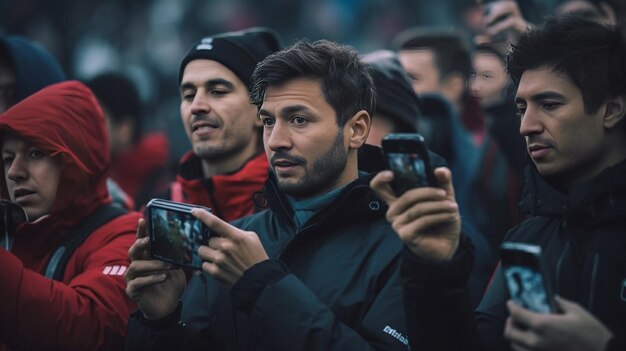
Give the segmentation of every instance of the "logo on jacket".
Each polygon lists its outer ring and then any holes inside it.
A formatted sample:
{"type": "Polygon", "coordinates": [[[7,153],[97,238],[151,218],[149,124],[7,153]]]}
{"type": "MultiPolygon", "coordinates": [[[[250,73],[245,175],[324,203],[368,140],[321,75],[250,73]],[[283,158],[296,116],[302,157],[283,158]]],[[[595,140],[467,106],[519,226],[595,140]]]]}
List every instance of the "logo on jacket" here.
{"type": "Polygon", "coordinates": [[[625,302],[626,302],[626,280],[625,278],[622,282],[621,291],[621,300],[625,302]]]}
{"type": "Polygon", "coordinates": [[[106,275],[118,276],[122,276],[124,274],[128,267],[124,265],[116,265],[112,266],[107,266],[104,268],[102,273],[106,275]]]}
{"type": "Polygon", "coordinates": [[[409,341],[406,337],[396,330],[387,325],[383,330],[383,332],[390,335],[405,345],[408,345],[409,341]]]}

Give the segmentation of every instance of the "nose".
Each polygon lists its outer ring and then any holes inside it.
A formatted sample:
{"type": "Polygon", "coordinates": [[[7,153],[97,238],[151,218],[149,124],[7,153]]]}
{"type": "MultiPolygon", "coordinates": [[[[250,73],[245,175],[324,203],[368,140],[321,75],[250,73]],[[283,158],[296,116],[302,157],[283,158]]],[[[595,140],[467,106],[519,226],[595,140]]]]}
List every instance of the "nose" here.
{"type": "Polygon", "coordinates": [[[543,126],[539,117],[539,115],[530,104],[526,109],[521,117],[520,126],[519,131],[522,136],[528,136],[534,134],[540,134],[543,130],[543,126]]]}
{"type": "Polygon", "coordinates": [[[15,156],[10,165],[4,165],[8,168],[6,172],[6,177],[10,180],[16,182],[22,180],[28,179],[28,173],[23,161],[20,156],[15,156]]]}
{"type": "Polygon", "coordinates": [[[291,149],[292,145],[289,130],[289,128],[285,126],[277,119],[272,127],[273,128],[265,128],[264,133],[264,140],[266,147],[273,151],[286,150],[291,149]]]}
{"type": "Polygon", "coordinates": [[[208,114],[212,108],[209,103],[209,99],[206,97],[206,93],[200,89],[195,95],[192,101],[191,106],[191,111],[192,115],[204,114],[208,114]]]}

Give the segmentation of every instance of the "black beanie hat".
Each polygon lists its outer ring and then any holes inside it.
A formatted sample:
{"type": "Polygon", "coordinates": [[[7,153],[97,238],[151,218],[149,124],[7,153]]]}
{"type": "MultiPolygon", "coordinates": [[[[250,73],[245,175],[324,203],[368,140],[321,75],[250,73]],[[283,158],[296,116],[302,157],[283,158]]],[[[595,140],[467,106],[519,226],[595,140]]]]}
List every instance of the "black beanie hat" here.
{"type": "Polygon", "coordinates": [[[377,111],[392,119],[402,130],[397,132],[404,132],[406,133],[417,132],[417,125],[420,114],[420,103],[419,99],[412,88],[410,81],[406,73],[394,52],[386,50],[379,50],[363,56],[362,61],[370,65],[371,69],[371,73],[376,89],[376,95],[377,111]]]}
{"type": "Polygon", "coordinates": [[[257,64],[270,54],[283,48],[280,38],[276,32],[268,28],[259,27],[255,27],[239,31],[222,33],[204,38],[191,49],[183,59],[180,66],[179,75],[179,84],[182,79],[183,73],[186,66],[190,61],[198,59],[204,59],[217,61],[227,67],[237,75],[247,87],[249,87],[252,74],[257,64]]]}

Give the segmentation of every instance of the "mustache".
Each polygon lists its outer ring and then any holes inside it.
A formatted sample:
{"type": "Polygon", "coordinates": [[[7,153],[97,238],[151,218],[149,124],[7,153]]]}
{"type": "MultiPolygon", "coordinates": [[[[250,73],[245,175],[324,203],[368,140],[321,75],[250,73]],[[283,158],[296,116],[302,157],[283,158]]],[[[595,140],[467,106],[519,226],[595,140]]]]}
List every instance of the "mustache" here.
{"type": "Polygon", "coordinates": [[[194,114],[191,116],[190,125],[192,124],[200,121],[205,122],[213,126],[220,127],[223,125],[222,120],[218,117],[212,116],[208,114],[202,113],[198,113],[200,114],[194,114]]]}
{"type": "Polygon", "coordinates": [[[270,162],[272,166],[275,166],[275,163],[277,159],[285,160],[293,163],[305,165],[307,161],[303,158],[296,156],[291,155],[286,152],[282,151],[278,151],[271,157],[270,162]]]}
{"type": "Polygon", "coordinates": [[[527,145],[536,144],[543,145],[549,147],[553,147],[552,142],[549,140],[540,137],[536,135],[528,135],[526,139],[526,143],[527,145]]]}

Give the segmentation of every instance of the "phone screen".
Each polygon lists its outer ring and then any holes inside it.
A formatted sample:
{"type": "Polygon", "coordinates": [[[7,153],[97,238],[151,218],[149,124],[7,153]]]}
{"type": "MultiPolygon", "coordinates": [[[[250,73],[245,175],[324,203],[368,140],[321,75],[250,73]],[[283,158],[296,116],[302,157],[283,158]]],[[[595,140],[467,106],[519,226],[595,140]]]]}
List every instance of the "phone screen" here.
{"type": "Polygon", "coordinates": [[[552,313],[556,312],[551,293],[540,263],[540,248],[524,244],[518,244],[522,247],[530,247],[532,252],[516,249],[502,249],[502,268],[506,282],[510,297],[514,302],[532,311],[540,313],[552,313]]]}
{"type": "Polygon", "coordinates": [[[509,266],[503,268],[510,296],[513,301],[530,310],[540,313],[551,313],[552,311],[549,301],[549,297],[544,284],[543,277],[541,273],[527,266],[509,266]]]}
{"type": "Polygon", "coordinates": [[[153,257],[182,266],[200,269],[202,264],[202,260],[197,253],[198,248],[202,245],[207,245],[209,234],[208,228],[198,219],[189,213],[157,207],[150,207],[151,234],[152,240],[150,249],[153,257]]]}
{"type": "Polygon", "coordinates": [[[416,153],[396,153],[392,152],[387,154],[387,159],[390,167],[394,173],[394,182],[397,194],[402,193],[409,189],[417,187],[424,187],[429,186],[428,177],[426,171],[426,165],[423,159],[416,153]]]}

